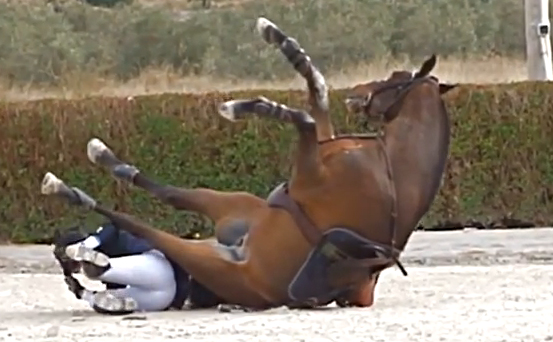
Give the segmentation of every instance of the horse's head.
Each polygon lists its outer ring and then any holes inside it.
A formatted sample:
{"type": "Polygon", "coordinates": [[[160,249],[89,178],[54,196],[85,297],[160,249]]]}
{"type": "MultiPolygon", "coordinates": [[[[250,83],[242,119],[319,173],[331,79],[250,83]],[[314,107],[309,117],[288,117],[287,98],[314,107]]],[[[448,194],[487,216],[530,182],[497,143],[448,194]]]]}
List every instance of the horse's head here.
{"type": "Polygon", "coordinates": [[[53,236],[54,248],[53,254],[56,259],[59,263],[63,270],[64,274],[77,273],[80,269],[80,263],[76,261],[69,259],[65,253],[65,248],[69,245],[76,243],[85,239],[87,234],[81,230],[79,226],[74,226],[69,228],[63,229],[56,229],[53,236]]]}
{"type": "Polygon", "coordinates": [[[383,119],[384,122],[388,122],[394,119],[400,113],[392,107],[409,91],[411,87],[425,80],[430,79],[438,84],[441,96],[457,86],[456,84],[452,84],[440,83],[437,77],[429,75],[436,65],[437,60],[436,55],[433,55],[425,61],[424,61],[420,69],[412,72],[404,70],[394,71],[386,80],[374,81],[354,86],[348,94],[345,103],[347,108],[350,113],[358,114],[360,113],[367,117],[368,120],[383,119]]]}
{"type": "MultiPolygon", "coordinates": [[[[430,75],[438,60],[433,54],[416,71],[399,70],[393,71],[387,79],[356,85],[347,95],[345,102],[350,113],[361,114],[369,121],[377,121],[384,124],[383,128],[385,149],[387,153],[385,169],[392,170],[382,176],[388,178],[394,186],[397,198],[412,204],[398,210],[397,216],[403,216],[403,222],[397,227],[396,246],[402,249],[420,218],[420,214],[427,211],[437,192],[444,172],[450,144],[450,126],[449,115],[442,96],[458,85],[441,83],[437,77],[430,75]],[[408,222],[404,217],[414,220],[408,222]]],[[[366,168],[367,175],[374,171],[366,168]]],[[[379,234],[387,234],[383,229],[379,234]]],[[[367,159],[372,157],[367,153],[367,159]]],[[[357,201],[363,201],[360,197],[357,201]]]]}

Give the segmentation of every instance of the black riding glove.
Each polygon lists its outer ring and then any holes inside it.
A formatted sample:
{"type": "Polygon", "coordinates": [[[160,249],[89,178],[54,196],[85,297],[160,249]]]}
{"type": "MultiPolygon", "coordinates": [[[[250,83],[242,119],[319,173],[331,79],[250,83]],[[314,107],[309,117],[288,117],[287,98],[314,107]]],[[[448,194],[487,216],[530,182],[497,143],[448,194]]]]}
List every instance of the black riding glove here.
{"type": "Polygon", "coordinates": [[[82,297],[83,292],[85,289],[76,278],[71,275],[67,275],[64,279],[66,284],[68,285],[68,289],[75,295],[77,299],[81,299],[82,297]]]}

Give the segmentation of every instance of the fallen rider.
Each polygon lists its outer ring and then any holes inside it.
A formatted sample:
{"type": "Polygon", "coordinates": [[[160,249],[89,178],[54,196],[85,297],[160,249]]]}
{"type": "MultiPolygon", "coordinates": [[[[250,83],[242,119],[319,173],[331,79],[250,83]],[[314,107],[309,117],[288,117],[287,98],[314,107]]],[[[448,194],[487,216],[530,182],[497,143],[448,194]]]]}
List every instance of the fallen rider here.
{"type": "Polygon", "coordinates": [[[79,299],[86,301],[96,312],[108,314],[126,314],[138,311],[161,311],[169,309],[182,309],[187,299],[191,308],[216,306],[222,302],[219,298],[190,277],[188,273],[166,257],[163,253],[155,249],[145,240],[119,229],[111,223],[105,223],[95,233],[88,235],[84,233],[77,227],[61,232],[56,232],[54,255],[63,269],[66,283],[71,292],[79,299]],[[105,291],[92,291],[83,287],[73,275],[82,269],[87,278],[100,281],[107,286],[105,291]]]}

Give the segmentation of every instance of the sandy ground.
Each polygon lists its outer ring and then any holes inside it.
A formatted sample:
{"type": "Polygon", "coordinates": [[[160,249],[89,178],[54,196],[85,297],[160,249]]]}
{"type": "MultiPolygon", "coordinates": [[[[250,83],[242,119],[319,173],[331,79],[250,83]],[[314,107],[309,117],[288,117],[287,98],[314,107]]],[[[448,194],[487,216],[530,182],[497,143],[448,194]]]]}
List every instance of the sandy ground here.
{"type": "Polygon", "coordinates": [[[0,246],[0,341],[152,341],[167,341],[178,338],[188,341],[345,341],[384,341],[388,342],[409,341],[487,341],[553,341],[553,251],[550,246],[553,241],[553,229],[545,229],[497,231],[418,232],[412,237],[402,259],[410,274],[404,278],[396,268],[384,272],[378,285],[376,305],[367,309],[340,309],[333,307],[310,311],[302,311],[279,308],[260,313],[219,313],[215,311],[169,312],[136,315],[126,319],[119,317],[103,317],[92,312],[68,292],[51,256],[51,246],[0,246]]]}

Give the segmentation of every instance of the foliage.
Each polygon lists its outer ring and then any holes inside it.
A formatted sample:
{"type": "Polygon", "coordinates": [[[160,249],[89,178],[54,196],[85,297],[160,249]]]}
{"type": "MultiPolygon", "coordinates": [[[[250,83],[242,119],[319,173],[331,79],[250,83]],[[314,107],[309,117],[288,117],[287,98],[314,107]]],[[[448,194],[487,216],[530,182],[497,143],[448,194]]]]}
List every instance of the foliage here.
{"type": "MultiPolygon", "coordinates": [[[[0,237],[17,242],[30,242],[47,239],[54,227],[71,224],[78,220],[97,223],[99,218],[40,195],[40,182],[45,172],[51,171],[72,185],[80,187],[102,201],[136,215],[162,229],[183,234],[198,230],[209,235],[210,223],[195,215],[176,211],[149,196],[144,192],[117,182],[104,170],[90,163],[86,156],[86,142],[93,137],[100,137],[123,159],[136,165],[152,177],[169,184],[188,187],[208,187],[223,190],[245,190],[264,197],[279,182],[288,178],[290,156],[296,136],[292,127],[272,121],[253,119],[236,123],[229,123],[219,118],[215,111],[220,102],[235,98],[248,98],[262,95],[290,106],[305,106],[305,93],[297,91],[252,91],[229,93],[214,93],[202,95],[176,94],[137,97],[132,100],[116,98],[90,98],[79,100],[46,100],[17,103],[0,103],[0,120],[3,130],[0,138],[3,154],[0,160],[0,187],[5,190],[0,200],[0,237]]],[[[464,85],[445,96],[453,124],[452,144],[444,182],[438,196],[422,223],[427,228],[448,221],[468,222],[473,219],[484,223],[505,218],[516,218],[549,225],[553,222],[553,158],[549,152],[553,139],[550,133],[553,127],[553,83],[529,83],[489,86],[464,85]]],[[[343,103],[344,90],[331,91],[331,107],[334,122],[341,133],[359,131],[358,121],[347,116],[343,103]]]]}
{"type": "Polygon", "coordinates": [[[253,32],[257,16],[266,16],[299,40],[323,72],[384,60],[410,58],[416,63],[433,52],[441,56],[502,55],[523,57],[525,50],[523,5],[521,0],[465,0],[461,1],[441,0],[432,1],[422,0],[299,0],[295,1],[255,0],[239,5],[203,11],[175,11],[165,6],[145,6],[136,1],[127,6],[118,6],[108,9],[91,6],[79,1],[70,1],[54,6],[29,2],[0,2],[0,74],[16,85],[39,84],[61,84],[67,74],[90,73],[114,76],[124,80],[137,76],[144,68],[169,66],[182,73],[271,80],[293,76],[293,72],[278,54],[265,44],[253,32]]]}

